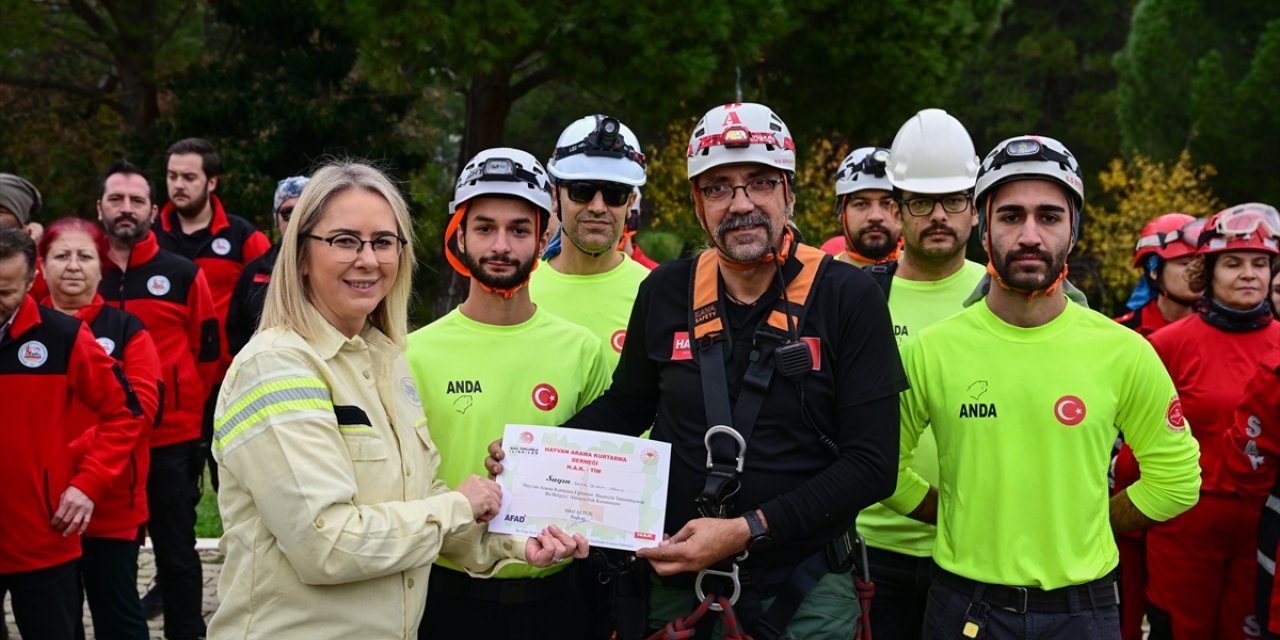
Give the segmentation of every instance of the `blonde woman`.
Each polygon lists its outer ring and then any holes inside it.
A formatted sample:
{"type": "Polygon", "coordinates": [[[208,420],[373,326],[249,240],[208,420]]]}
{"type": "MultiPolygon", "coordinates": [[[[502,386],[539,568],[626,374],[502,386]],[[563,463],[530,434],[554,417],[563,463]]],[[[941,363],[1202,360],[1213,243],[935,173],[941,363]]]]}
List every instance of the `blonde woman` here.
{"type": "Polygon", "coordinates": [[[215,421],[215,455],[223,473],[219,504],[226,532],[221,542],[226,559],[219,583],[220,607],[211,621],[209,638],[415,638],[432,563],[442,555],[478,576],[487,576],[516,559],[544,567],[570,556],[587,557],[586,540],[552,528],[525,540],[488,533],[485,524],[498,510],[502,493],[494,482],[473,475],[452,491],[435,477],[439,462],[403,352],[413,256],[408,209],[395,187],[377,169],[354,163],[334,163],[319,169],[301,195],[283,241],[258,332],[234,360],[219,397],[215,421]]]}

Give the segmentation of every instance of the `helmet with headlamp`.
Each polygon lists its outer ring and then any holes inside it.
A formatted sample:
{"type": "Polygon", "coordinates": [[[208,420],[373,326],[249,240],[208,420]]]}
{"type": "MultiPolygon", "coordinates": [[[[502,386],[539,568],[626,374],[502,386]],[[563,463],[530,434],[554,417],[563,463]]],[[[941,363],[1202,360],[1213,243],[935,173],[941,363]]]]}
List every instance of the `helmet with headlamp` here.
{"type": "Polygon", "coordinates": [[[1009,182],[1031,179],[1047,180],[1058,183],[1068,197],[1072,211],[1072,240],[1078,239],[1080,224],[1080,213],[1084,199],[1083,177],[1078,163],[1072,154],[1061,142],[1049,137],[1029,135],[1006,139],[996,146],[984,159],[977,175],[975,198],[980,210],[979,220],[980,234],[985,237],[990,201],[999,186],[1009,182]]]}
{"type": "Polygon", "coordinates": [[[633,131],[615,118],[603,115],[593,115],[581,118],[570,124],[560,135],[554,152],[547,166],[549,172],[556,181],[607,181],[635,187],[645,185],[647,160],[633,131]]]}
{"type": "Polygon", "coordinates": [[[875,147],[863,147],[853,151],[843,160],[836,175],[835,194],[841,196],[868,189],[877,189],[892,191],[893,187],[887,176],[887,167],[890,157],[890,149],[875,147]]]}
{"type": "Polygon", "coordinates": [[[792,176],[796,167],[796,146],[786,125],[768,106],[752,103],[730,103],[710,109],[695,127],[687,148],[687,173],[691,181],[710,169],[724,165],[747,163],[761,164],[779,169],[792,176]]]}

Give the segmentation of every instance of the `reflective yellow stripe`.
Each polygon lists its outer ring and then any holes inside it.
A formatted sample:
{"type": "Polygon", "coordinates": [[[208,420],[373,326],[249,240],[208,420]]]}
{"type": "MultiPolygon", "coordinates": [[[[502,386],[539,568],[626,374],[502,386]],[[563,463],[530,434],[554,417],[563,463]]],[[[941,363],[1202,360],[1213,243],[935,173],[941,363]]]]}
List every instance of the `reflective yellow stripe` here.
{"type": "Polygon", "coordinates": [[[291,411],[321,410],[332,413],[333,407],[328,388],[318,377],[291,377],[271,381],[257,386],[215,419],[215,446],[220,450],[224,450],[247,431],[263,424],[266,419],[291,411]]]}

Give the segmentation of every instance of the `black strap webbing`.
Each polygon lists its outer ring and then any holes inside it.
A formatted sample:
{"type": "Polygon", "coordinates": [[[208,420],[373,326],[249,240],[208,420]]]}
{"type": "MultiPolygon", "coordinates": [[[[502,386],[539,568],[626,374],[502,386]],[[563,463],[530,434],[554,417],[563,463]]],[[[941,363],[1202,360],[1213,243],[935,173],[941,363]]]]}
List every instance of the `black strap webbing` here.
{"type": "Polygon", "coordinates": [[[888,299],[894,276],[899,264],[897,260],[893,260],[885,263],[879,264],[869,265],[863,269],[872,279],[882,291],[886,300],[888,299]]]}

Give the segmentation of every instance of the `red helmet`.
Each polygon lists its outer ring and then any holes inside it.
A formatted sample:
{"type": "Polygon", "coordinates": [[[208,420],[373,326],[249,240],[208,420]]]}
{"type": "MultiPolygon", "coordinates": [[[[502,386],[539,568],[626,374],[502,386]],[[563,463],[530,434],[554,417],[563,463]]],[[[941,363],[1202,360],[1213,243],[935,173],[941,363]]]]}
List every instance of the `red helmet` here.
{"type": "Polygon", "coordinates": [[[1195,239],[1189,240],[1182,235],[1182,229],[1195,221],[1194,217],[1181,213],[1167,213],[1151,220],[1142,229],[1135,248],[1133,266],[1139,269],[1146,256],[1154,254],[1165,260],[1191,255],[1196,252],[1195,239]]]}
{"type": "Polygon", "coordinates": [[[1206,222],[1200,238],[1198,254],[1211,254],[1232,251],[1259,251],[1274,255],[1280,254],[1280,213],[1272,206],[1261,203],[1247,203],[1227,208],[1217,213],[1206,222]]]}

